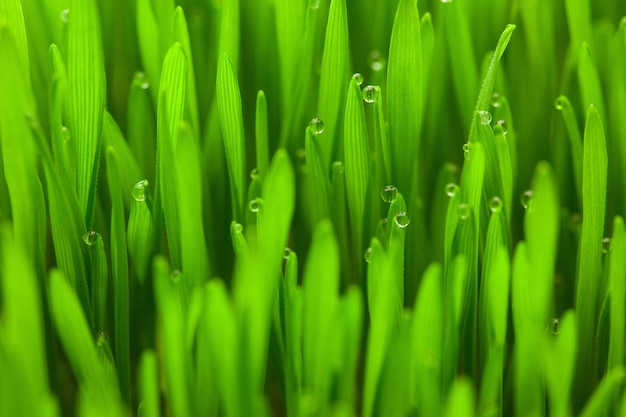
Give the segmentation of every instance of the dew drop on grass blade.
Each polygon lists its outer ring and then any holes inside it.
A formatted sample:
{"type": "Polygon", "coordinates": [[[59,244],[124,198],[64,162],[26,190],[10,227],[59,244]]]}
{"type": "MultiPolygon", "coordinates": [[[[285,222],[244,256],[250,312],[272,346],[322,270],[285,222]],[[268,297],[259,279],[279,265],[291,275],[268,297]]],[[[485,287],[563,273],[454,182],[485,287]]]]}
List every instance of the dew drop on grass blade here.
{"type": "Polygon", "coordinates": [[[387,103],[391,158],[391,179],[409,198],[413,198],[409,194],[412,189],[414,161],[418,159],[418,151],[420,140],[422,108],[422,52],[420,26],[420,22],[416,3],[410,0],[400,0],[398,6],[394,22],[389,49],[389,58],[387,74],[387,103]]]}

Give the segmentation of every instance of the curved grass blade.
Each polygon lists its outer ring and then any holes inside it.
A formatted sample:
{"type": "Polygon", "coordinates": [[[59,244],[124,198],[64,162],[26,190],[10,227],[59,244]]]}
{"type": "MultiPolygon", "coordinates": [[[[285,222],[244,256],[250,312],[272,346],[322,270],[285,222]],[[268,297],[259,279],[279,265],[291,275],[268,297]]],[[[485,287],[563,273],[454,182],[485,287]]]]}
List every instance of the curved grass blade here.
{"type": "Polygon", "coordinates": [[[121,393],[124,400],[127,404],[131,404],[131,380],[129,306],[129,284],[128,261],[123,195],[120,184],[119,165],[117,156],[113,147],[107,147],[106,154],[106,161],[109,192],[111,199],[111,263],[114,297],[114,307],[115,349],[117,362],[118,378],[121,393]]]}
{"type": "Polygon", "coordinates": [[[418,157],[422,114],[422,54],[420,22],[416,3],[410,0],[400,0],[394,22],[389,51],[387,78],[387,108],[391,156],[391,167],[392,181],[403,193],[412,198],[409,194],[412,190],[413,168],[418,157]]]}
{"type": "Polygon", "coordinates": [[[101,144],[102,127],[106,96],[106,87],[104,61],[101,40],[102,40],[96,2],[92,0],[71,0],[72,19],[69,24],[68,41],[68,91],[69,105],[68,124],[73,136],[76,156],[77,190],[79,205],[84,216],[86,228],[91,229],[93,221],[101,144]]]}
{"type": "MultiPolygon", "coordinates": [[[[180,236],[180,220],[178,210],[178,192],[176,181],[175,151],[178,140],[179,127],[183,118],[186,101],[187,81],[187,61],[182,46],[176,42],[168,51],[163,64],[159,95],[157,118],[157,182],[155,194],[155,205],[154,212],[157,228],[160,228],[161,215],[164,215],[168,241],[171,264],[174,269],[181,269],[180,236]]],[[[161,234],[156,232],[157,237],[161,234]]]]}
{"type": "Polygon", "coordinates": [[[53,270],[50,275],[50,297],[52,317],[61,342],[86,400],[105,413],[116,416],[120,413],[121,403],[118,385],[114,373],[107,371],[98,358],[97,351],[88,325],[74,292],[60,271],[53,270]]]}
{"type": "Polygon", "coordinates": [[[237,221],[243,221],[245,194],[246,163],[244,129],[240,93],[234,65],[228,55],[221,55],[219,62],[217,80],[217,102],[222,133],[231,187],[233,219],[237,221]]]}
{"type": "Polygon", "coordinates": [[[477,122],[479,122],[482,112],[488,112],[491,100],[498,64],[509,42],[513,32],[515,29],[515,25],[509,24],[502,33],[499,39],[495,50],[493,54],[479,92],[477,99],[470,129],[470,142],[474,142],[474,138],[472,136],[476,130],[475,126],[477,122]]]}
{"type": "Polygon", "coordinates": [[[349,58],[348,19],[346,5],[346,0],[331,0],[324,43],[324,49],[321,67],[317,116],[323,120],[326,139],[321,144],[323,166],[329,166],[331,162],[338,157],[340,146],[341,117],[346,95],[346,81],[349,75],[350,56],[349,58]]]}
{"type": "Polygon", "coordinates": [[[611,398],[617,395],[626,378],[626,373],[623,367],[620,366],[607,372],[602,380],[599,384],[582,411],[580,415],[582,417],[600,417],[608,414],[612,414],[613,410],[609,407],[611,398]]]}
{"type": "Polygon", "coordinates": [[[582,188],[583,166],[583,149],[582,138],[577,124],[575,112],[569,100],[566,96],[562,95],[556,99],[555,104],[556,108],[561,111],[568,136],[571,150],[571,154],[574,176],[579,207],[582,207],[582,188]]]}
{"type": "Polygon", "coordinates": [[[578,268],[575,306],[577,311],[579,344],[578,379],[579,398],[584,399],[589,395],[592,387],[595,383],[595,360],[593,340],[585,336],[595,333],[597,317],[598,291],[597,278],[601,276],[602,246],[607,187],[607,152],[603,125],[599,114],[594,106],[590,106],[588,111],[584,137],[582,199],[583,197],[583,222],[578,257],[578,268]]]}

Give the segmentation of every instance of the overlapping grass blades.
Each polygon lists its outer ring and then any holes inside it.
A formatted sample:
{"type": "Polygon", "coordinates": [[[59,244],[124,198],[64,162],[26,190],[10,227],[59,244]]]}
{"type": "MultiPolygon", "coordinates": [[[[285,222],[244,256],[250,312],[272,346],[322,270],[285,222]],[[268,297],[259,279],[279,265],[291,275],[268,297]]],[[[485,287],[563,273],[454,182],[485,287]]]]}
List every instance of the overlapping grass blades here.
{"type": "Polygon", "coordinates": [[[624,208],[623,186],[626,41],[626,6],[617,1],[436,2],[408,0],[209,1],[141,0],[134,2],[6,0],[0,9],[0,345],[0,414],[17,415],[266,416],[393,416],[624,415],[624,208]]]}

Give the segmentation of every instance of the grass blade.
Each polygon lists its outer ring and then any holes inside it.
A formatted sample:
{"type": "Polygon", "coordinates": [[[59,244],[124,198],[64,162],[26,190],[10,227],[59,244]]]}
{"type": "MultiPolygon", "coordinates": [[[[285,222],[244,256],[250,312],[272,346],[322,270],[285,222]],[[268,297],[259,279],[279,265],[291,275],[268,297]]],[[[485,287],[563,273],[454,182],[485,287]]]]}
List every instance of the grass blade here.
{"type": "Polygon", "coordinates": [[[74,139],[76,157],[77,191],[79,205],[84,216],[87,229],[91,229],[93,221],[101,143],[102,126],[105,106],[106,85],[100,26],[97,7],[95,1],[71,0],[70,5],[72,12],[68,35],[68,79],[70,112],[68,116],[68,124],[74,139]]]}
{"type": "Polygon", "coordinates": [[[330,213],[330,184],[326,169],[323,160],[323,155],[318,137],[308,127],[306,133],[305,146],[305,150],[307,161],[307,183],[310,197],[309,198],[311,221],[311,226],[313,230],[320,221],[329,217],[330,213]]]}
{"type": "Polygon", "coordinates": [[[262,177],[266,174],[269,166],[269,142],[267,101],[263,91],[258,91],[256,105],[255,129],[256,151],[256,167],[262,177]]]}
{"type": "Polygon", "coordinates": [[[131,382],[129,304],[129,284],[128,261],[123,195],[120,184],[119,165],[115,150],[107,146],[106,155],[107,177],[112,206],[111,213],[111,263],[114,297],[114,324],[115,332],[114,336],[118,375],[122,397],[128,405],[131,400],[131,382]]]}
{"type": "Polygon", "coordinates": [[[333,320],[339,301],[339,252],[337,242],[330,221],[326,220],[319,223],[314,232],[312,243],[304,270],[303,283],[303,371],[303,387],[307,393],[316,397],[318,402],[318,415],[325,415],[328,409],[329,394],[332,375],[329,368],[323,365],[328,358],[332,357],[336,336],[333,331],[333,320]]]}
{"type": "Polygon", "coordinates": [[[576,186],[576,190],[579,206],[582,207],[582,188],[583,166],[583,149],[582,138],[577,124],[575,112],[569,100],[566,96],[562,95],[555,100],[555,105],[558,110],[561,110],[568,136],[570,145],[572,162],[574,173],[574,178],[576,186]]]}
{"type": "Polygon", "coordinates": [[[552,314],[554,277],[557,253],[557,246],[559,234],[559,218],[560,214],[559,195],[556,182],[550,166],[544,162],[540,162],[535,171],[532,184],[532,200],[527,208],[524,225],[528,254],[533,273],[529,278],[529,284],[532,289],[532,317],[539,329],[545,326],[552,314]]]}
{"type": "Polygon", "coordinates": [[[591,388],[595,384],[594,345],[593,340],[584,336],[595,333],[597,317],[598,293],[597,278],[601,275],[602,245],[607,187],[607,153],[603,125],[599,114],[595,107],[590,106],[588,111],[584,137],[582,198],[583,198],[583,219],[582,231],[578,255],[578,268],[576,294],[576,305],[578,324],[579,346],[579,361],[578,374],[581,378],[578,385],[580,399],[584,399],[590,394],[591,388]]]}
{"type": "Polygon", "coordinates": [[[217,100],[221,126],[231,187],[233,219],[237,221],[243,221],[245,195],[246,161],[241,98],[234,64],[228,56],[222,55],[219,62],[217,80],[217,100]]]}
{"type": "Polygon", "coordinates": [[[609,279],[608,293],[611,301],[610,306],[610,339],[609,350],[608,369],[612,369],[624,365],[625,323],[624,315],[626,314],[625,306],[623,301],[626,294],[626,255],[626,233],[623,219],[617,215],[614,221],[610,250],[609,279]]]}
{"type": "Polygon", "coordinates": [[[392,181],[405,194],[411,198],[409,194],[412,190],[413,168],[418,156],[420,137],[422,112],[422,55],[420,22],[416,2],[409,0],[400,0],[394,22],[389,51],[387,78],[387,102],[391,160],[392,181]]]}
{"type": "Polygon", "coordinates": [[[363,240],[366,232],[364,224],[367,192],[369,185],[369,164],[368,160],[369,152],[367,132],[361,92],[357,82],[353,79],[350,84],[346,108],[344,130],[345,164],[346,187],[353,237],[353,245],[357,260],[363,252],[363,240]]]}
{"type": "Polygon", "coordinates": [[[192,127],[183,121],[180,125],[176,150],[177,179],[178,199],[178,211],[180,215],[180,235],[181,243],[182,267],[189,284],[197,286],[204,282],[210,270],[210,265],[205,242],[205,236],[202,219],[202,179],[199,157],[199,146],[192,131],[192,127]]]}
{"type": "Polygon", "coordinates": [[[173,417],[189,416],[191,407],[189,395],[190,369],[189,357],[185,345],[184,335],[186,294],[183,288],[185,279],[180,272],[170,272],[167,262],[161,257],[157,257],[153,263],[154,273],[154,284],[155,300],[162,328],[161,342],[163,347],[167,408],[173,417]]]}
{"type": "Polygon", "coordinates": [[[320,78],[317,116],[324,121],[324,125],[326,140],[321,143],[324,166],[328,166],[338,157],[340,147],[341,117],[346,95],[346,81],[349,77],[348,20],[346,5],[346,0],[331,0],[326,31],[320,78]]]}

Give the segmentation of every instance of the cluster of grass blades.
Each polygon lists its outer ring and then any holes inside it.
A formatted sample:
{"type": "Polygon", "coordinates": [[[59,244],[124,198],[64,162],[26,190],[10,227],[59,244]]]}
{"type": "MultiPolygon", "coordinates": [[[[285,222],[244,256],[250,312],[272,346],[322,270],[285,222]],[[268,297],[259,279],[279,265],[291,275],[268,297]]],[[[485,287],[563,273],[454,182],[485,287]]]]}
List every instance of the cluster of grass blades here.
{"type": "Polygon", "coordinates": [[[0,11],[0,416],[365,417],[626,416],[626,227],[626,117],[626,3],[619,0],[529,0],[525,1],[417,0],[1,0],[0,11]]]}

